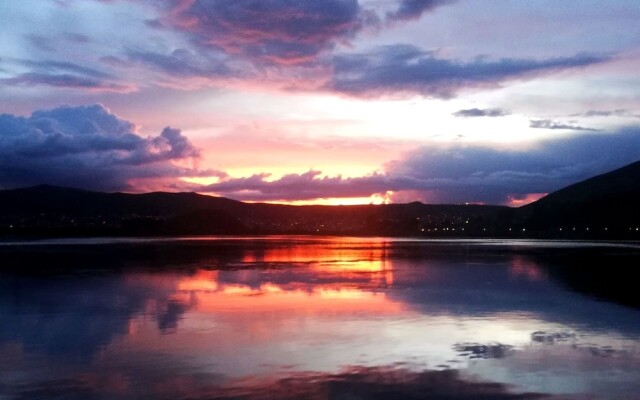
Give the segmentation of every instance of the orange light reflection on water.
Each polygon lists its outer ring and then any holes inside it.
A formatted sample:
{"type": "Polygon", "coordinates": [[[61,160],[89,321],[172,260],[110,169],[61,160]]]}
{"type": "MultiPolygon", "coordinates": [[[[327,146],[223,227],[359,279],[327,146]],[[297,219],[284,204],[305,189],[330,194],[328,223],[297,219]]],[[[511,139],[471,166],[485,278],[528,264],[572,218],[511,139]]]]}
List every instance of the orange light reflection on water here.
{"type": "Polygon", "coordinates": [[[199,270],[192,276],[180,278],[173,300],[193,304],[192,309],[202,312],[274,312],[293,309],[306,313],[344,313],[365,312],[377,313],[396,312],[402,308],[401,304],[388,300],[383,290],[393,284],[393,269],[383,241],[379,245],[359,247],[351,245],[348,240],[337,244],[333,242],[316,245],[303,245],[253,250],[247,251],[242,258],[242,263],[246,264],[247,270],[265,274],[261,282],[248,282],[251,273],[247,273],[247,283],[243,282],[245,273],[243,269],[231,272],[237,280],[225,283],[220,271],[199,270]],[[268,270],[265,266],[281,263],[289,265],[298,275],[287,281],[274,282],[269,280],[268,270]]]}
{"type": "Polygon", "coordinates": [[[374,278],[380,281],[381,277],[389,285],[393,284],[393,273],[386,244],[382,241],[373,243],[363,247],[354,246],[348,238],[338,243],[334,243],[322,245],[303,245],[289,246],[282,248],[272,248],[261,251],[248,251],[243,258],[243,262],[251,264],[258,263],[293,263],[308,264],[320,274],[325,273],[337,274],[347,278],[353,274],[375,273],[379,275],[374,278]]]}

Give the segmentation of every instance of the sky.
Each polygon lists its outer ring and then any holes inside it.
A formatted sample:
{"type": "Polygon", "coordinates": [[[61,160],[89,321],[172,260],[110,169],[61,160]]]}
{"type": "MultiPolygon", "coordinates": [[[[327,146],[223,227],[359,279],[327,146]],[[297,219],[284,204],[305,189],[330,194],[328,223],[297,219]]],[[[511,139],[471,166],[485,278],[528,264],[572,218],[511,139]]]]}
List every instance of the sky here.
{"type": "Polygon", "coordinates": [[[561,2],[492,0],[10,0],[0,1],[0,189],[46,184],[112,192],[191,191],[241,200],[298,204],[360,204],[397,202],[464,203],[523,205],[559,188],[640,160],[640,2],[629,0],[565,0],[561,2]]]}

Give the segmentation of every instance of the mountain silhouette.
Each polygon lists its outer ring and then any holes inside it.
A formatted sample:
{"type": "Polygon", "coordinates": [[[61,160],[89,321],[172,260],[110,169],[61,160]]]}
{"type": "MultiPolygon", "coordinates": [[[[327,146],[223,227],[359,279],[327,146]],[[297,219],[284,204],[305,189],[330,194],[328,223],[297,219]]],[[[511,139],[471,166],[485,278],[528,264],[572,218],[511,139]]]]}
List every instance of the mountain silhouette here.
{"type": "Polygon", "coordinates": [[[172,193],[158,192],[141,194],[107,193],[43,185],[25,188],[0,191],[0,235],[5,237],[36,236],[86,236],[250,234],[386,235],[391,236],[466,237],[625,238],[634,238],[640,234],[636,229],[640,226],[640,161],[616,170],[588,179],[552,193],[533,203],[516,209],[503,206],[465,205],[435,205],[416,202],[405,204],[339,206],[297,206],[260,203],[245,203],[225,198],[191,193],[172,193]]]}
{"type": "Polygon", "coordinates": [[[517,214],[520,220],[534,230],[550,233],[555,232],[597,232],[604,235],[623,235],[624,233],[635,232],[640,225],[640,162],[638,161],[613,171],[596,176],[556,191],[532,203],[519,208],[517,214]]]}

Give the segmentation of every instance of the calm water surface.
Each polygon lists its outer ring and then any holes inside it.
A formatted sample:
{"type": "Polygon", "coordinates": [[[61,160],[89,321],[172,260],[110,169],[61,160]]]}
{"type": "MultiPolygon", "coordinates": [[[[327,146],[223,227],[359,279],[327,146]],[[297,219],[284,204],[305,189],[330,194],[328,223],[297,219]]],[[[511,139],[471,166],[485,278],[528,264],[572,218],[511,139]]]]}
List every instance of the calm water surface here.
{"type": "Polygon", "coordinates": [[[568,242],[440,241],[340,238],[270,237],[264,238],[79,240],[0,244],[0,399],[420,399],[640,399],[640,310],[620,302],[615,292],[590,285],[601,277],[627,273],[640,258],[637,243],[600,244],[568,242]]]}

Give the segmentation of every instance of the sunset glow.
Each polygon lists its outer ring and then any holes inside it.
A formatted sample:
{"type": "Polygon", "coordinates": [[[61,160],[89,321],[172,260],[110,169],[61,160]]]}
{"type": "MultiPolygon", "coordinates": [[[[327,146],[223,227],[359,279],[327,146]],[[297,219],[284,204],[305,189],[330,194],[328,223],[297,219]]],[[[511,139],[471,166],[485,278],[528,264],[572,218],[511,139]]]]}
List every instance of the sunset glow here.
{"type": "Polygon", "coordinates": [[[501,204],[520,207],[562,187],[635,161],[640,151],[639,115],[640,5],[624,0],[568,1],[554,8],[543,2],[388,1],[334,0],[323,2],[273,0],[254,10],[253,1],[168,1],[29,0],[5,2],[0,8],[4,42],[0,57],[0,168],[8,172],[0,177],[0,189],[45,184],[103,191],[190,191],[246,201],[291,204],[375,204],[398,202],[501,204]]]}

